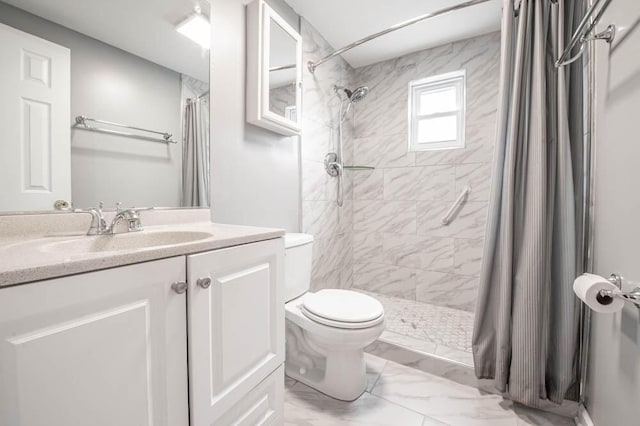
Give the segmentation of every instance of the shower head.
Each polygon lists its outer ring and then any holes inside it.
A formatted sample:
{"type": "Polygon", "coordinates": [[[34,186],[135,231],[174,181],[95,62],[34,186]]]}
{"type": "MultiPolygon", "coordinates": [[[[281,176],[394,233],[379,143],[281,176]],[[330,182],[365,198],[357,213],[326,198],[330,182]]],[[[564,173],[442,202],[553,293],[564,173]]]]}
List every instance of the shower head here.
{"type": "Polygon", "coordinates": [[[350,89],[340,86],[334,85],[334,91],[340,96],[340,92],[344,92],[346,94],[350,104],[353,103],[357,103],[363,100],[366,96],[368,94],[369,88],[365,86],[361,86],[352,91],[350,89]]]}
{"type": "Polygon", "coordinates": [[[361,101],[367,96],[369,89],[367,86],[361,86],[352,91],[350,90],[345,88],[344,90],[348,97],[351,103],[357,103],[361,101]]]}

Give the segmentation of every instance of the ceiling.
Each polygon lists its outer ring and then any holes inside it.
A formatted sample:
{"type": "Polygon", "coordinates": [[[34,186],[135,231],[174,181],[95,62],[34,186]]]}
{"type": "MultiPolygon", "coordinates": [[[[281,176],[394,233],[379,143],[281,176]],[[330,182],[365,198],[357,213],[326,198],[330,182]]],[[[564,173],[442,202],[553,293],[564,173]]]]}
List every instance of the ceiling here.
{"type": "Polygon", "coordinates": [[[11,0],[1,0],[7,3],[31,13],[64,26],[181,73],[189,75],[205,82],[209,81],[209,53],[198,45],[180,34],[175,29],[176,25],[193,13],[196,2],[201,4],[203,14],[209,16],[209,1],[186,0],[11,0]]]}
{"type": "MultiPolygon", "coordinates": [[[[417,16],[432,12],[464,2],[460,0],[326,0],[321,1],[301,0],[285,0],[295,11],[314,26],[334,48],[338,49],[355,41],[417,16]]],[[[469,7],[416,24],[381,37],[359,46],[341,55],[349,64],[356,68],[424,49],[500,30],[501,14],[501,0],[490,0],[489,2],[469,7]]]]}

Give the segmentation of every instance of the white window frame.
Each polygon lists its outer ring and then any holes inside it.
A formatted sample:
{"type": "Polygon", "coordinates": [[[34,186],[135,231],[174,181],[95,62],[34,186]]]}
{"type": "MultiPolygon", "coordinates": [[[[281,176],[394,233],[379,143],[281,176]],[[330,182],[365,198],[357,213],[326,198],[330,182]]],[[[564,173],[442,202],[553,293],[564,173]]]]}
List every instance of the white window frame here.
{"type": "Polygon", "coordinates": [[[409,138],[408,143],[410,152],[449,149],[465,148],[465,121],[466,99],[466,74],[465,70],[460,70],[454,72],[437,75],[422,79],[409,82],[408,119],[409,138]],[[457,122],[456,139],[452,140],[446,140],[424,143],[418,143],[418,124],[421,119],[453,116],[457,116],[457,122]],[[428,92],[445,89],[443,88],[455,87],[457,96],[456,110],[419,115],[419,107],[420,95],[425,92],[428,92]]]}

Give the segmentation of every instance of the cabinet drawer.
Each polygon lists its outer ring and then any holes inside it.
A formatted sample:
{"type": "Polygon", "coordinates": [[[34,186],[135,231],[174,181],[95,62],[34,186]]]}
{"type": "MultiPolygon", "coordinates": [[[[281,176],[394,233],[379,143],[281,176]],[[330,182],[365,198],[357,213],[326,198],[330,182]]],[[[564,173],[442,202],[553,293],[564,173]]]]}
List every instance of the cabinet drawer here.
{"type": "Polygon", "coordinates": [[[283,273],[284,241],[280,238],[236,247],[188,256],[187,260],[189,320],[188,325],[190,392],[191,416],[192,426],[215,424],[220,416],[240,401],[249,392],[284,362],[284,290],[283,273]]]}
{"type": "Polygon", "coordinates": [[[217,426],[253,426],[282,425],[284,418],[284,366],[281,366],[265,379],[246,395],[243,399],[223,415],[216,423],[217,426]]]}

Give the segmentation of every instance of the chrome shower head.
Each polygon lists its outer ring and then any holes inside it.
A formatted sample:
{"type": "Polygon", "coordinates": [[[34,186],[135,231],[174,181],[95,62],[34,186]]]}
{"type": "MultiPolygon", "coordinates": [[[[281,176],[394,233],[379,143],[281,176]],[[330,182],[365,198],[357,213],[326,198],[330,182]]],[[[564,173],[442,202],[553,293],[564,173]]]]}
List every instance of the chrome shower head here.
{"type": "Polygon", "coordinates": [[[340,91],[346,94],[350,104],[353,103],[357,103],[363,100],[366,96],[368,94],[369,88],[365,86],[361,86],[352,91],[353,90],[340,86],[334,85],[334,90],[336,94],[342,98],[340,91]]]}
{"type": "Polygon", "coordinates": [[[352,92],[352,91],[348,89],[344,89],[345,92],[349,98],[350,102],[353,103],[357,103],[361,101],[367,96],[369,89],[367,86],[361,86],[357,88],[352,92]]]}

